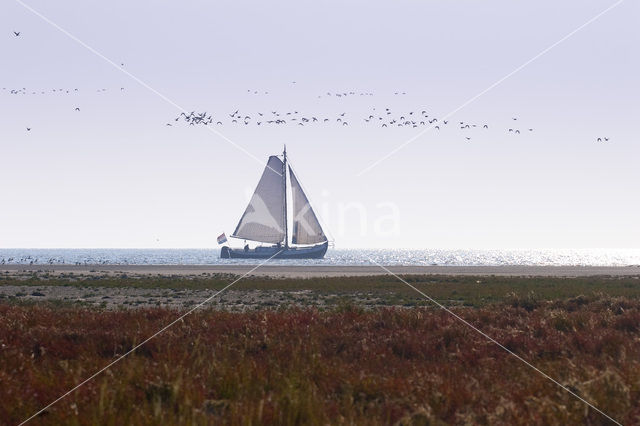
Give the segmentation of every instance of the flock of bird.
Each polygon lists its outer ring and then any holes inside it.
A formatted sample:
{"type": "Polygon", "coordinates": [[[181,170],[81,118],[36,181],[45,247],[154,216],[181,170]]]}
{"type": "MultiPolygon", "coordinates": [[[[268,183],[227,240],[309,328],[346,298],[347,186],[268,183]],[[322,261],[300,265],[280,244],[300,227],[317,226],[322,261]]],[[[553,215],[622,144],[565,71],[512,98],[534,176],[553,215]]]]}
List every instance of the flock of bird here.
{"type": "MultiPolygon", "coordinates": [[[[193,111],[188,114],[184,112],[174,119],[174,123],[183,120],[190,125],[233,125],[280,126],[289,125],[304,126],[334,124],[344,127],[355,121],[347,117],[347,113],[343,112],[333,117],[321,117],[317,114],[302,114],[297,111],[278,112],[274,110],[267,113],[262,112],[252,115],[245,114],[236,109],[234,113],[227,114],[229,118],[223,116],[216,118],[206,112],[198,113],[193,111]]],[[[431,127],[437,131],[448,125],[449,121],[430,116],[425,110],[394,114],[390,108],[378,111],[374,107],[359,123],[379,126],[380,128],[399,127],[417,128],[424,127],[431,127]]],[[[18,89],[9,89],[8,93],[12,95],[40,94],[53,93],[71,93],[78,92],[79,88],[69,89],[52,89],[45,91],[30,91],[23,87],[18,89]]],[[[325,97],[345,98],[351,96],[373,96],[373,92],[351,91],[333,91],[317,97],[320,98],[325,97]]],[[[478,124],[459,121],[456,126],[463,131],[470,131],[476,128],[489,129],[489,124],[478,124]]],[[[250,89],[246,89],[249,94],[257,95],[261,94],[268,95],[269,91],[250,89]]],[[[523,132],[514,126],[507,129],[508,133],[518,135],[523,132]]],[[[596,142],[608,142],[610,137],[597,137],[596,142]]],[[[14,37],[19,37],[22,32],[13,30],[14,37]]],[[[396,96],[406,95],[406,92],[393,92],[396,96]]],[[[107,88],[97,89],[97,92],[106,92],[107,88]]],[[[470,141],[473,137],[465,135],[465,140],[470,141]]],[[[528,132],[533,132],[534,128],[527,128],[528,132]]],[[[79,112],[80,107],[75,107],[74,111],[79,112]]],[[[512,117],[513,122],[518,121],[517,117],[512,117]]],[[[172,127],[173,123],[166,123],[166,126],[172,127]]],[[[26,127],[26,131],[31,131],[31,127],[26,127]]],[[[6,92],[8,90],[5,86],[2,90],[6,92]]],[[[124,92],[124,86],[119,89],[124,92]]],[[[292,85],[297,83],[293,80],[292,85]]]]}
{"type": "MultiPolygon", "coordinates": [[[[10,95],[25,95],[29,94],[34,95],[38,94],[42,95],[49,94],[73,94],[80,93],[80,89],[76,88],[58,88],[43,90],[38,90],[36,91],[30,90],[25,87],[20,88],[16,89],[9,89],[3,86],[2,91],[10,95]]],[[[106,88],[96,89],[96,92],[101,93],[106,92],[109,90],[106,88]]],[[[74,107],[74,111],[78,112],[81,111],[79,106],[74,107]]],[[[31,126],[26,127],[26,131],[29,132],[33,129],[31,126]]],[[[126,89],[124,87],[120,87],[120,91],[124,91],[126,89]]]]}
{"type": "MultiPolygon", "coordinates": [[[[337,91],[339,92],[328,92],[327,91],[325,95],[319,95],[316,97],[321,98],[325,96],[327,97],[344,98],[351,96],[357,96],[355,95],[364,96],[371,96],[375,95],[371,92],[357,92],[353,91],[345,92],[341,92],[337,91]]],[[[396,95],[400,94],[397,92],[395,92],[395,96],[396,95]]],[[[402,92],[402,94],[406,94],[406,92],[402,92]]]]}
{"type": "MultiPolygon", "coordinates": [[[[217,119],[206,112],[198,113],[193,111],[188,114],[183,112],[173,120],[177,122],[182,119],[190,125],[213,125],[214,123],[218,126],[226,124],[239,125],[247,125],[254,124],[258,126],[265,125],[294,125],[303,126],[315,123],[322,123],[335,122],[347,127],[349,124],[345,117],[346,113],[339,114],[335,120],[328,118],[320,118],[313,115],[304,116],[297,111],[281,112],[275,111],[271,111],[267,113],[259,112],[252,116],[244,114],[237,110],[236,111],[217,118],[217,119]]],[[[167,126],[172,126],[172,123],[166,123],[167,126]]]]}
{"type": "MultiPolygon", "coordinates": [[[[37,89],[39,90],[28,89],[24,87],[16,89],[9,89],[3,86],[2,90],[11,95],[27,95],[29,94],[34,95],[38,94],[42,95],[51,94],[73,94],[81,91],[77,88],[71,89],[60,88],[56,89],[49,89],[45,90],[37,89]]],[[[102,88],[100,89],[95,89],[97,93],[107,92],[108,88],[102,88]]],[[[120,91],[124,91],[126,89],[121,86],[120,91]]]]}
{"type": "MultiPolygon", "coordinates": [[[[465,139],[470,141],[472,137],[470,131],[477,129],[489,129],[489,124],[460,121],[450,124],[450,120],[441,119],[430,115],[426,109],[403,112],[395,112],[389,107],[379,110],[373,108],[365,115],[358,118],[353,118],[346,112],[342,112],[330,117],[310,114],[304,114],[296,110],[290,111],[281,111],[273,110],[248,114],[238,110],[215,117],[207,112],[200,112],[192,111],[188,114],[184,112],[174,118],[174,122],[184,121],[190,126],[201,125],[222,126],[226,125],[245,126],[253,125],[258,126],[294,126],[329,125],[348,126],[352,123],[356,123],[383,128],[398,127],[418,128],[431,126],[435,131],[439,131],[446,126],[463,131],[465,139]]],[[[506,128],[505,132],[518,135],[524,132],[514,126],[506,128]]],[[[526,131],[533,132],[533,128],[527,126],[526,131]]],[[[518,117],[512,117],[513,122],[518,122],[518,117]]],[[[170,121],[166,126],[174,126],[170,121]]]]}
{"type": "MultiPolygon", "coordinates": [[[[479,123],[445,120],[430,115],[426,109],[403,112],[396,112],[387,107],[380,110],[373,108],[363,116],[355,118],[346,112],[337,113],[332,116],[308,114],[304,114],[297,110],[285,111],[271,110],[267,112],[247,113],[238,110],[215,117],[207,112],[200,112],[192,111],[188,114],[184,112],[174,118],[174,122],[184,121],[190,126],[201,125],[223,126],[227,125],[238,126],[303,126],[336,125],[344,127],[356,123],[367,125],[373,125],[383,128],[399,127],[416,128],[432,127],[436,131],[444,130],[445,126],[463,131],[464,140],[471,141],[473,136],[470,132],[476,129],[485,130],[490,128],[489,123],[479,123]]],[[[525,133],[534,132],[534,127],[520,126],[520,121],[518,117],[511,117],[513,125],[503,128],[507,134],[518,135],[525,133]]],[[[610,137],[597,137],[596,142],[610,142],[610,137]]],[[[171,127],[174,125],[170,122],[165,125],[171,127]]],[[[347,91],[347,95],[357,93],[347,91]]]]}
{"type": "MultiPolygon", "coordinates": [[[[56,264],[64,264],[68,263],[61,259],[55,258],[42,259],[28,255],[30,256],[16,257],[12,257],[4,258],[0,259],[0,265],[10,264],[31,265],[40,265],[47,264],[51,265],[56,264]]],[[[90,261],[75,261],[74,264],[76,265],[99,264],[108,264],[109,262],[105,260],[99,261],[94,259],[90,261]]]]}
{"type": "MultiPolygon", "coordinates": [[[[353,91],[345,92],[335,91],[337,92],[327,92],[323,95],[318,95],[317,98],[327,97],[344,98],[351,96],[357,96],[355,95],[364,96],[373,96],[373,93],[369,92],[357,92],[353,91]]],[[[247,89],[247,93],[255,95],[267,95],[271,92],[267,91],[257,90],[251,89],[247,89]]],[[[398,94],[406,95],[406,92],[395,92],[395,95],[400,95],[398,94]]]]}

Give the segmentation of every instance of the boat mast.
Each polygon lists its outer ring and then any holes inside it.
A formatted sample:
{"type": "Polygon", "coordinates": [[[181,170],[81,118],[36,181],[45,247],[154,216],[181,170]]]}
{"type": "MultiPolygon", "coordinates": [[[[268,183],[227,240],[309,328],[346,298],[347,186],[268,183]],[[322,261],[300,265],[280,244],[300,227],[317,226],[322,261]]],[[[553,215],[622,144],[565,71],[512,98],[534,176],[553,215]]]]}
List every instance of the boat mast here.
{"type": "Polygon", "coordinates": [[[283,168],[282,175],[283,179],[284,195],[284,224],[285,228],[284,233],[284,249],[288,248],[288,229],[287,206],[287,193],[286,178],[287,164],[286,147],[285,143],[283,154],[283,168]]]}

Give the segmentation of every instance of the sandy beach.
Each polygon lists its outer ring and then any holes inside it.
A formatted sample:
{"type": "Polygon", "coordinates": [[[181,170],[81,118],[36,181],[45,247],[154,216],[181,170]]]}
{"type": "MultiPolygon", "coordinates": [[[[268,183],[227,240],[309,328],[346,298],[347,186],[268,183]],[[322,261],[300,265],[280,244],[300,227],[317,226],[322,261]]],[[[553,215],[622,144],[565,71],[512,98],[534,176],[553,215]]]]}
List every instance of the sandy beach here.
{"type": "MultiPolygon", "coordinates": [[[[194,276],[212,274],[252,275],[258,276],[298,278],[353,276],[373,276],[389,274],[386,270],[379,266],[307,266],[263,265],[252,271],[258,265],[90,265],[0,265],[0,273],[12,275],[16,274],[47,273],[52,274],[113,275],[126,274],[132,276],[194,276]]],[[[599,267],[593,266],[515,266],[390,266],[386,268],[395,274],[404,275],[443,275],[514,276],[564,277],[607,276],[640,276],[640,265],[614,267],[608,266],[599,267]]]]}

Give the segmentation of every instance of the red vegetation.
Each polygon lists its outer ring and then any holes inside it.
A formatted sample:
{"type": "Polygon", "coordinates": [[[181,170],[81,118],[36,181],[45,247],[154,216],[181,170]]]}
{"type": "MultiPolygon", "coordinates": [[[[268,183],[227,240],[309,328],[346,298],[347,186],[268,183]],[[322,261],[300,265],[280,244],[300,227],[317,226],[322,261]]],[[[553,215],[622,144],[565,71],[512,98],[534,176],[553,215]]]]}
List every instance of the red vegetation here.
{"type": "MultiPolygon", "coordinates": [[[[230,313],[205,310],[192,314],[36,418],[32,423],[61,424],[167,424],[206,423],[253,424],[346,423],[375,424],[432,422],[502,424],[608,424],[605,418],[441,310],[424,308],[363,311],[356,309],[322,312],[312,310],[260,311],[248,313],[230,313]]],[[[582,300],[578,298],[564,302],[544,302],[530,309],[510,303],[479,308],[456,308],[457,313],[624,424],[640,422],[640,302],[622,299],[582,300]]],[[[0,304],[0,421],[16,425],[177,317],[177,312],[161,309],[110,312],[84,309],[0,304]]]]}

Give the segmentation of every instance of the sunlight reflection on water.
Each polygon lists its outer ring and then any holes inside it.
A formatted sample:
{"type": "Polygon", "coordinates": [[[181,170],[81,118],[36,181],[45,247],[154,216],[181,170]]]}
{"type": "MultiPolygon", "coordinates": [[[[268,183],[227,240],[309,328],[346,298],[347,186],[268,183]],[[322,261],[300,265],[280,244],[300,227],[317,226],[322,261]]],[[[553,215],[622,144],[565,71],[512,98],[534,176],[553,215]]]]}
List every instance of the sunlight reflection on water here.
{"type": "MultiPolygon", "coordinates": [[[[380,264],[391,265],[495,266],[499,265],[590,266],[617,266],[640,265],[640,249],[510,250],[449,250],[427,249],[418,250],[402,249],[330,249],[324,259],[295,260],[273,260],[269,263],[292,265],[371,265],[370,259],[380,264]]],[[[0,249],[0,264],[74,264],[173,264],[198,265],[255,264],[256,260],[230,259],[219,259],[219,249],[0,249]]]]}

